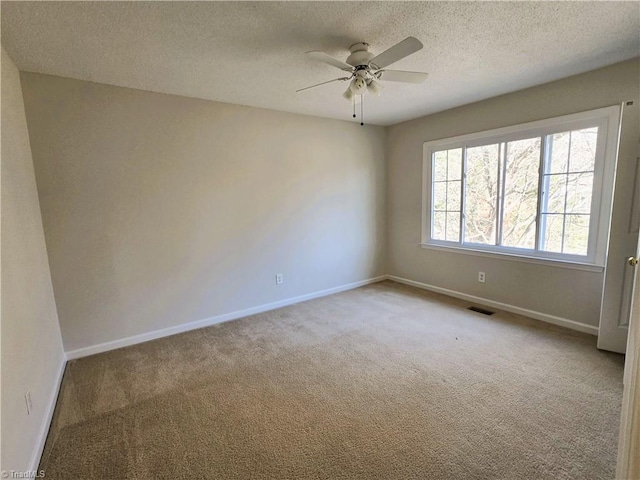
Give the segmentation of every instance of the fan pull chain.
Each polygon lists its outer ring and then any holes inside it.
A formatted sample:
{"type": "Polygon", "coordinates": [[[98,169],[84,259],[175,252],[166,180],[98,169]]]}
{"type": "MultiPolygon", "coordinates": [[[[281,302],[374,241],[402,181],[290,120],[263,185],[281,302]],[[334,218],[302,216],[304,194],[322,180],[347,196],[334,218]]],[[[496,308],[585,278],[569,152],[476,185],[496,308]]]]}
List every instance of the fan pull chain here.
{"type": "Polygon", "coordinates": [[[356,118],[356,107],[355,96],[353,96],[353,102],[352,100],[353,108],[353,118],[356,118]]]}
{"type": "Polygon", "coordinates": [[[363,126],[364,125],[363,120],[363,109],[364,95],[361,95],[361,126],[363,126]]]}

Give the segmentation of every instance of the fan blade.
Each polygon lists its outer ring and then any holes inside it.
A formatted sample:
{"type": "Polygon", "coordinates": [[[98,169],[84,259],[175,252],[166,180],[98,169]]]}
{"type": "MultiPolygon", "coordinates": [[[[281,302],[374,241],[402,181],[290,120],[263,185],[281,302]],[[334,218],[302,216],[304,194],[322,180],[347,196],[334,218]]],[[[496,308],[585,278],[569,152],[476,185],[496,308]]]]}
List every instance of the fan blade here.
{"type": "Polygon", "coordinates": [[[417,39],[413,37],[407,37],[406,39],[391,47],[375,57],[368,63],[371,65],[375,65],[379,70],[398,61],[413,53],[414,53],[423,48],[422,43],[417,39]]]}
{"type": "Polygon", "coordinates": [[[348,64],[338,60],[330,56],[323,52],[319,51],[311,51],[306,53],[312,58],[323,62],[340,69],[346,71],[351,72],[354,68],[348,64]]]}
{"type": "Polygon", "coordinates": [[[296,93],[297,93],[313,88],[330,83],[337,81],[344,81],[349,79],[351,77],[340,77],[342,78],[338,78],[331,80],[327,81],[317,84],[307,87],[297,90],[296,89],[296,93]]]}
{"type": "Polygon", "coordinates": [[[426,79],[429,74],[421,72],[416,72],[393,70],[383,70],[377,73],[383,74],[379,78],[384,81],[401,82],[418,84],[423,83],[426,79]]]}

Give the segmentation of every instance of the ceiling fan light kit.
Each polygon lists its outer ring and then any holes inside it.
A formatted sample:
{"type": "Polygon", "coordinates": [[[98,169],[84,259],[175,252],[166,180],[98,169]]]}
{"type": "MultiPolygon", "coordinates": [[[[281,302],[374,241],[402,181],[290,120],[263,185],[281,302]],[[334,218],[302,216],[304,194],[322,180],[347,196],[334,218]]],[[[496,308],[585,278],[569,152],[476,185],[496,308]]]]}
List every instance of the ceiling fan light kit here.
{"type": "Polygon", "coordinates": [[[343,95],[346,100],[352,102],[354,106],[354,119],[355,117],[355,102],[359,94],[361,102],[361,125],[364,125],[362,117],[363,108],[362,103],[363,95],[367,92],[378,97],[382,93],[383,86],[378,80],[418,84],[424,82],[428,73],[391,70],[385,70],[385,67],[402,59],[423,48],[422,42],[412,36],[407,38],[376,56],[368,50],[370,45],[362,41],[351,45],[349,49],[350,53],[345,62],[336,59],[323,52],[318,51],[306,52],[310,57],[323,62],[351,74],[347,77],[341,77],[297,90],[299,92],[337,81],[343,81],[352,80],[343,95]]]}

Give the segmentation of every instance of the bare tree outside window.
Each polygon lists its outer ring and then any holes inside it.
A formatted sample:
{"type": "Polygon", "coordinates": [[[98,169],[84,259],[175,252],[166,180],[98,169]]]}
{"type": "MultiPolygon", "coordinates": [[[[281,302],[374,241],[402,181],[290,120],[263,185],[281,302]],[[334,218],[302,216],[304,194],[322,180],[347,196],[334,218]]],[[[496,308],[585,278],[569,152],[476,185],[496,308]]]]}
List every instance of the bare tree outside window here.
{"type": "Polygon", "coordinates": [[[465,220],[465,242],[489,245],[496,245],[499,155],[499,144],[479,146],[467,149],[466,175],[465,220]]]}

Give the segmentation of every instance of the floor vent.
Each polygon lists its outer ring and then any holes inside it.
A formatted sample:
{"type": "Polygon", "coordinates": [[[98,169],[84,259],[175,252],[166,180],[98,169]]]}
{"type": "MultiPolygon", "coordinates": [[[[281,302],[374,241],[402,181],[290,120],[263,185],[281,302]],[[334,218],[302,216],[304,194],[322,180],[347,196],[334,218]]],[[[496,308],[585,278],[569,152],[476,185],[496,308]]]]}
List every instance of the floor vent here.
{"type": "Polygon", "coordinates": [[[469,310],[486,315],[493,315],[495,312],[477,307],[472,306],[467,308],[469,310]]]}

